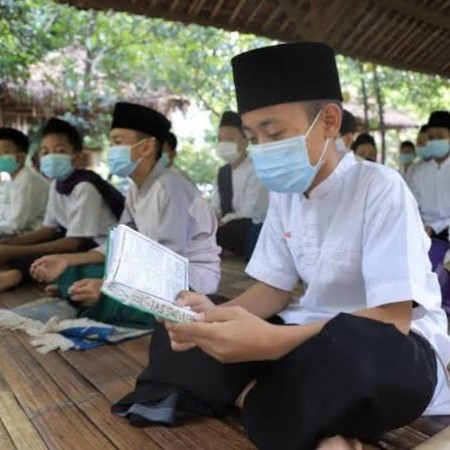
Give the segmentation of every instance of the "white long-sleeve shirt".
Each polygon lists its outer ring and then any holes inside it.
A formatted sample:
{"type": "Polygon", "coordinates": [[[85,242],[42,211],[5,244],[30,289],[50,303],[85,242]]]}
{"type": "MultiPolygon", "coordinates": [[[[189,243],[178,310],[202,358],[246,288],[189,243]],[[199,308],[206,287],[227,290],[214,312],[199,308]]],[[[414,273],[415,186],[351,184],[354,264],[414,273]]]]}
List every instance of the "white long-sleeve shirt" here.
{"type": "Polygon", "coordinates": [[[27,167],[23,167],[14,179],[5,183],[5,192],[6,214],[2,215],[0,222],[0,235],[12,235],[31,230],[41,225],[45,214],[49,191],[49,182],[34,169],[27,167]]]}
{"type": "MultiPolygon", "coordinates": [[[[232,203],[233,211],[220,219],[223,223],[242,218],[251,218],[253,223],[258,224],[263,222],[267,213],[269,201],[269,196],[268,192],[257,176],[250,158],[246,157],[242,163],[237,167],[232,169],[232,182],[233,194],[232,203]]],[[[214,193],[213,203],[216,210],[220,215],[220,200],[217,188],[214,193]]]]}
{"type": "Polygon", "coordinates": [[[450,157],[445,161],[439,166],[433,159],[416,167],[410,179],[410,187],[417,200],[424,225],[431,227],[437,234],[450,226],[450,157]]]}
{"type": "MultiPolygon", "coordinates": [[[[184,176],[168,169],[164,169],[161,165],[156,165],[140,188],[133,183],[127,192],[124,212],[119,223],[131,225],[139,232],[185,257],[189,260],[189,286],[196,291],[207,294],[216,293],[220,279],[220,249],[216,242],[217,221],[211,208],[206,204],[197,188],[184,176]]],[[[95,249],[101,253],[105,253],[105,247],[95,249]]]]}

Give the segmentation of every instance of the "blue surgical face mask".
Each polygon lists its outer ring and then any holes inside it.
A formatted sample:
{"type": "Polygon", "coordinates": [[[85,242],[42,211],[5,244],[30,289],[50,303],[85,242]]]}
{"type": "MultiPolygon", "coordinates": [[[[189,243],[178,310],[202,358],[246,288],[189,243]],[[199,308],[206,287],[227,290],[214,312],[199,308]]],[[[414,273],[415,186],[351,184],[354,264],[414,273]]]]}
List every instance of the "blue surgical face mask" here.
{"type": "Polygon", "coordinates": [[[49,154],[41,158],[40,163],[40,171],[47,177],[59,181],[65,180],[73,173],[75,169],[72,164],[72,159],[70,155],[62,154],[49,154]]]}
{"type": "Polygon", "coordinates": [[[170,159],[167,153],[165,152],[163,152],[159,160],[159,164],[163,167],[168,167],[170,163],[170,159]]]}
{"type": "Polygon", "coordinates": [[[399,163],[402,165],[406,165],[410,164],[414,161],[415,157],[415,154],[413,153],[410,153],[406,154],[399,154],[399,163]]]}
{"type": "Polygon", "coordinates": [[[436,158],[443,158],[449,153],[450,149],[450,144],[449,140],[445,139],[440,139],[438,140],[429,140],[427,143],[427,148],[430,153],[431,157],[436,158]]]}
{"type": "Polygon", "coordinates": [[[257,175],[265,186],[271,191],[282,193],[304,193],[309,189],[323,163],[323,158],[328,146],[329,138],[325,144],[321,156],[318,162],[315,166],[311,164],[307,148],[306,139],[312,129],[320,116],[320,111],[305,135],[302,135],[291,138],[259,145],[250,145],[250,156],[253,162],[257,175]]]}
{"type": "Polygon", "coordinates": [[[419,157],[420,158],[424,160],[426,159],[430,159],[432,156],[430,151],[427,145],[423,145],[425,146],[416,146],[416,153],[419,157]]]}
{"type": "Polygon", "coordinates": [[[6,172],[10,174],[14,173],[17,169],[19,169],[20,165],[17,161],[16,157],[13,155],[4,155],[0,156],[0,172],[6,172]]]}
{"type": "Polygon", "coordinates": [[[129,145],[118,145],[110,147],[108,153],[108,163],[110,171],[113,174],[124,178],[129,177],[136,171],[141,160],[135,161],[131,160],[131,150],[142,142],[148,138],[146,138],[131,146],[129,145]]]}

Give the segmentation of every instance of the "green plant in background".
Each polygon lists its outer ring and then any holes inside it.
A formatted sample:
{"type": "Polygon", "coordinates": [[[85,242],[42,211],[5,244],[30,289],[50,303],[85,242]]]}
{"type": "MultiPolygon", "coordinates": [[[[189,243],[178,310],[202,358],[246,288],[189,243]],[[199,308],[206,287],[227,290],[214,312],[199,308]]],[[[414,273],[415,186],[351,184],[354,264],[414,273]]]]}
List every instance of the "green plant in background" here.
{"type": "MultiPolygon", "coordinates": [[[[36,66],[42,73],[43,82],[54,90],[67,106],[66,116],[77,123],[84,132],[88,146],[102,149],[107,145],[110,119],[109,110],[116,100],[126,98],[143,98],[156,92],[184,96],[193,104],[209,113],[208,130],[216,129],[222,111],[236,108],[230,61],[231,57],[242,51],[270,44],[268,39],[216,29],[165,21],[122,13],[86,11],[44,0],[0,0],[0,94],[2,83],[12,82],[25,86],[29,79],[36,76],[36,66]]],[[[448,81],[442,78],[376,66],[380,95],[376,95],[373,65],[338,56],[338,64],[346,100],[366,106],[372,125],[378,125],[379,100],[385,110],[391,108],[405,112],[419,124],[423,123],[432,109],[450,109],[450,89],[448,81]]],[[[212,153],[214,138],[206,133],[203,141],[181,137],[178,164],[198,183],[211,183],[215,181],[217,167],[221,164],[212,153]]],[[[398,134],[388,131],[386,137],[388,162],[393,164],[399,138],[415,138],[415,129],[398,134]]]]}

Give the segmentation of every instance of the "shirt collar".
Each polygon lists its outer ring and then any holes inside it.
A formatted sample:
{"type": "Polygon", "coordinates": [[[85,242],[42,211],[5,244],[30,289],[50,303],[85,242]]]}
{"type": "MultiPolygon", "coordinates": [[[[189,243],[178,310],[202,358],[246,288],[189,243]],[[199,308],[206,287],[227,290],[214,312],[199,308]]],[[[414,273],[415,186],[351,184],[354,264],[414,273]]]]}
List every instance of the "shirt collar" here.
{"type": "Polygon", "coordinates": [[[148,190],[151,186],[162,173],[166,170],[158,161],[155,166],[153,168],[149,173],[146,179],[142,185],[138,190],[148,190]]]}
{"type": "MultiPolygon", "coordinates": [[[[317,200],[322,198],[326,196],[336,185],[346,173],[350,169],[358,163],[353,152],[349,152],[345,154],[331,174],[311,191],[308,198],[310,200],[317,200]]],[[[302,197],[306,199],[303,195],[302,197]]]]}

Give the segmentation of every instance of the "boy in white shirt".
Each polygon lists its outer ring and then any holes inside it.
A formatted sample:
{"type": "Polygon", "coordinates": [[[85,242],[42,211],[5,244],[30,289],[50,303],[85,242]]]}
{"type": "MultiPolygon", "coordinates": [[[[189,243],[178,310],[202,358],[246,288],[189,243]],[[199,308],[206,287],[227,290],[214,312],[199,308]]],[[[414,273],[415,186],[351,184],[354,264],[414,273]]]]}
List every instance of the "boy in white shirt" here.
{"type": "Polygon", "coordinates": [[[33,229],[42,224],[48,198],[49,182],[33,169],[25,166],[25,162],[29,148],[29,140],[27,136],[18,130],[11,128],[0,128],[0,172],[7,172],[11,177],[6,190],[7,202],[9,206],[6,216],[0,220],[0,236],[6,237],[19,234],[33,229]]]}
{"type": "Polygon", "coordinates": [[[232,111],[225,111],[222,116],[218,132],[218,142],[216,150],[218,156],[228,163],[220,168],[218,174],[218,198],[215,203],[220,204],[219,213],[220,220],[217,235],[217,241],[219,246],[249,260],[268,208],[268,193],[257,177],[251,160],[248,156],[247,151],[248,143],[242,128],[242,122],[240,116],[232,111]]]}
{"type": "MultiPolygon", "coordinates": [[[[217,223],[213,213],[195,186],[182,175],[166,169],[159,163],[162,153],[162,146],[171,126],[170,120],[155,110],[136,104],[121,102],[115,105],[111,130],[111,145],[108,156],[111,173],[123,177],[130,177],[133,183],[127,193],[125,208],[119,223],[128,224],[143,234],[189,259],[189,276],[190,288],[209,295],[216,292],[220,279],[220,267],[219,248],[216,244],[217,223]]],[[[106,247],[102,246],[85,253],[58,255],[53,255],[39,259],[32,267],[32,274],[38,281],[53,282],[70,266],[82,266],[88,264],[104,264],[106,247]]],[[[73,284],[71,291],[73,300],[96,304],[101,298],[101,289],[103,279],[82,279],[73,284]]]]}
{"type": "Polygon", "coordinates": [[[0,265],[8,265],[8,270],[0,273],[0,291],[12,288],[27,279],[32,262],[42,255],[57,253],[84,251],[105,242],[110,227],[116,224],[123,210],[124,198],[117,190],[92,171],[77,169],[82,150],[82,138],[76,129],[67,122],[53,117],[43,128],[39,151],[41,172],[48,178],[53,180],[50,191],[46,214],[43,225],[39,230],[16,237],[4,240],[0,246],[0,265]]]}
{"type": "Polygon", "coordinates": [[[426,230],[430,237],[440,239],[448,243],[450,219],[450,112],[446,111],[435,111],[430,116],[427,126],[427,148],[428,154],[432,159],[416,168],[413,173],[411,186],[417,200],[422,217],[426,230]]]}
{"type": "Polygon", "coordinates": [[[398,173],[378,164],[357,162],[351,155],[342,156],[333,143],[340,129],[342,97],[334,54],[330,47],[317,43],[295,43],[262,48],[239,55],[232,60],[238,107],[251,145],[250,152],[258,175],[271,192],[269,212],[247,272],[258,280],[254,286],[235,299],[218,308],[202,295],[182,292],[179,303],[200,312],[196,322],[177,324],[167,322],[155,331],[150,350],[151,365],[139,376],[135,391],[116,404],[112,411],[135,422],[172,423],[188,415],[224,415],[237,399],[243,410],[244,431],[259,449],[362,449],[361,441],[376,442],[386,431],[409,423],[423,413],[450,413],[450,390],[445,368],[450,359],[450,345],[446,317],[440,306],[439,287],[426,254],[430,243],[424,232],[415,201],[398,173]],[[301,277],[307,287],[303,298],[290,303],[291,292],[301,277]],[[275,325],[264,320],[276,315],[291,326],[275,325]]]}

